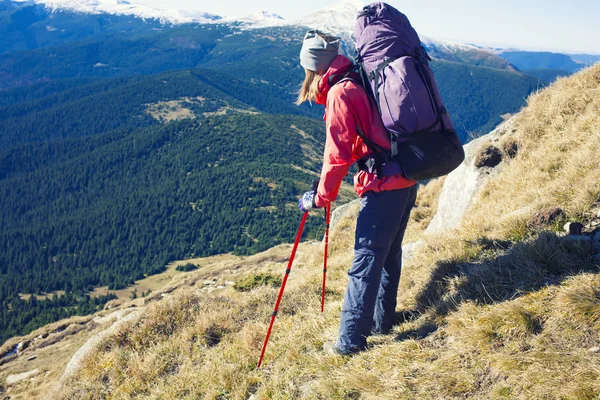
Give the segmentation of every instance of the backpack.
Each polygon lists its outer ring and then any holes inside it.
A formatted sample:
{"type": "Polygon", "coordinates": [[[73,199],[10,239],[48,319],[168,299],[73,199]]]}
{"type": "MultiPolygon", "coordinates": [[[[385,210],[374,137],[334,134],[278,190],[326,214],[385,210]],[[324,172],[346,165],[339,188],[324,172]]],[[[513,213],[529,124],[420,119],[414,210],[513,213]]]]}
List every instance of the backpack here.
{"type": "Polygon", "coordinates": [[[391,140],[391,151],[383,149],[368,139],[359,130],[359,135],[376,154],[359,162],[360,169],[376,170],[378,177],[395,175],[399,173],[410,179],[417,180],[431,179],[448,174],[464,161],[464,150],[441,98],[429,63],[430,59],[419,38],[406,16],[393,7],[385,3],[374,3],[366,7],[358,14],[355,26],[357,61],[364,87],[371,92],[391,140]]]}

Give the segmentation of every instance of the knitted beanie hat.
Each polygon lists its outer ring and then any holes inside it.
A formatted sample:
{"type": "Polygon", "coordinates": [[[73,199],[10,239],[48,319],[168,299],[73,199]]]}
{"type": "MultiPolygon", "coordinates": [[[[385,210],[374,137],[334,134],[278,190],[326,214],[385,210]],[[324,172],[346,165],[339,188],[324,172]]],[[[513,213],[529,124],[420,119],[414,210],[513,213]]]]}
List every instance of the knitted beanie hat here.
{"type": "Polygon", "coordinates": [[[304,37],[302,48],[300,54],[300,63],[302,67],[320,74],[326,71],[329,67],[331,63],[339,53],[340,38],[327,35],[317,30],[309,30],[304,37]]]}

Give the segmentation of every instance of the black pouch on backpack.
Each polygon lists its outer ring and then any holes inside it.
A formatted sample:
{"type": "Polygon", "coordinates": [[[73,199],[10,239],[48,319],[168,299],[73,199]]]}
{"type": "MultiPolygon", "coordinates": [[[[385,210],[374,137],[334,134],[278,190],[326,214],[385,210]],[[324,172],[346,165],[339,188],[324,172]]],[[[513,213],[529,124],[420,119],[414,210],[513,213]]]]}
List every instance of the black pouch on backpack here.
{"type": "Polygon", "coordinates": [[[416,134],[399,144],[397,148],[397,153],[394,158],[401,168],[404,176],[413,180],[424,180],[431,179],[446,175],[458,167],[464,160],[465,156],[464,151],[459,138],[456,132],[448,130],[439,130],[433,132],[416,134]]]}

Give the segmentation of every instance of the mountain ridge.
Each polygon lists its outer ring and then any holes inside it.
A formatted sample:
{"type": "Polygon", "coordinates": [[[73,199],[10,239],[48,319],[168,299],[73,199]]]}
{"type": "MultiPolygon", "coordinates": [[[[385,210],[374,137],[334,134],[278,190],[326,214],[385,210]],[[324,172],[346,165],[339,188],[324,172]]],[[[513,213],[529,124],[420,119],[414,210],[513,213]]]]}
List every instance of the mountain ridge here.
{"type": "MultiPolygon", "coordinates": [[[[199,11],[170,9],[157,9],[120,0],[0,0],[1,4],[24,5],[36,5],[47,8],[51,15],[60,12],[74,12],[82,14],[99,15],[131,16],[146,22],[157,21],[163,25],[208,24],[235,26],[239,29],[258,29],[270,27],[303,26],[322,29],[341,36],[344,40],[345,52],[350,55],[354,54],[353,45],[353,25],[357,12],[368,3],[360,0],[346,0],[307,15],[291,20],[287,20],[276,14],[265,11],[259,11],[247,16],[239,17],[221,16],[199,11]]],[[[432,57],[471,64],[509,70],[556,69],[556,66],[547,66],[543,63],[534,65],[515,66],[510,55],[515,52],[510,49],[500,49],[439,39],[434,39],[422,34],[422,41],[432,57]]],[[[569,67],[568,71],[572,73],[595,61],[600,61],[600,56],[584,54],[574,55],[556,53],[570,61],[575,67],[569,67]]],[[[539,58],[543,56],[544,52],[523,52],[539,58]]],[[[53,29],[49,24],[47,29],[53,29]]]]}

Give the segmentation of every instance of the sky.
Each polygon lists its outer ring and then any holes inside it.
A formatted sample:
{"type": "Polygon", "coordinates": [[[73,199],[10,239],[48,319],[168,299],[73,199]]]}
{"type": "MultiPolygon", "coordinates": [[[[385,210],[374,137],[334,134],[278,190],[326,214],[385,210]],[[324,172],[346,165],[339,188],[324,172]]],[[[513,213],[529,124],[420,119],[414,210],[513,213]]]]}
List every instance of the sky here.
{"type": "MultiPolygon", "coordinates": [[[[549,50],[574,53],[600,54],[600,0],[412,0],[408,1],[396,0],[386,1],[407,15],[418,32],[429,37],[499,47],[515,47],[528,50],[549,50]]],[[[276,13],[289,20],[293,20],[338,3],[341,0],[219,0],[137,0],[136,2],[159,8],[195,9],[225,16],[243,16],[258,11],[268,11],[276,13]]]]}

